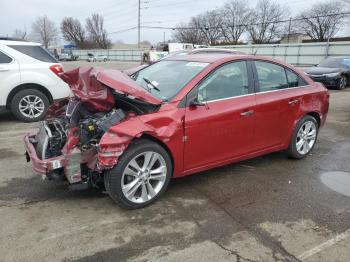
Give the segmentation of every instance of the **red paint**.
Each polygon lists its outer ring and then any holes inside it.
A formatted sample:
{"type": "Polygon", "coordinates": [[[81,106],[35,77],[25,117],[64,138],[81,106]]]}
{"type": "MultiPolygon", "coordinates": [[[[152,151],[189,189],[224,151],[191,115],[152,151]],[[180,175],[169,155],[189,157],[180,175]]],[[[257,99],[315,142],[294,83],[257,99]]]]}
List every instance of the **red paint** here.
{"type": "Polygon", "coordinates": [[[63,154],[68,154],[71,150],[75,148],[80,141],[80,134],[79,129],[78,127],[74,127],[69,129],[67,135],[67,140],[65,145],[62,150],[63,154]]]}
{"type": "Polygon", "coordinates": [[[89,68],[85,67],[81,67],[76,69],[66,72],[61,76],[64,81],[68,83],[74,95],[78,97],[87,108],[92,111],[110,111],[114,107],[115,103],[112,93],[111,89],[104,85],[96,79],[100,69],[89,68]]]}
{"type": "Polygon", "coordinates": [[[56,101],[52,104],[50,106],[46,112],[45,119],[49,119],[57,117],[64,116],[65,114],[65,107],[68,103],[69,102],[69,98],[65,98],[56,101]]]}
{"type": "MultiPolygon", "coordinates": [[[[285,149],[288,147],[292,134],[297,122],[307,114],[317,114],[320,119],[320,127],[324,124],[328,111],[329,103],[329,94],[322,84],[316,83],[296,68],[278,61],[268,58],[244,55],[236,56],[208,55],[175,57],[168,60],[185,60],[211,63],[206,68],[186,85],[169,103],[163,103],[158,111],[144,115],[128,114],[127,119],[112,127],[103,136],[99,143],[99,147],[96,158],[90,156],[101,170],[108,169],[119,163],[118,159],[133,141],[143,136],[150,137],[162,144],[172,157],[174,169],[173,176],[178,177],[209,169],[215,167],[285,149]],[[239,60],[253,61],[257,59],[267,61],[272,61],[295,72],[307,82],[307,86],[286,89],[231,98],[209,103],[205,106],[189,107],[179,107],[180,103],[193,88],[208,74],[224,63],[239,60]],[[253,115],[245,116],[240,114],[248,111],[253,111],[253,115]],[[293,100],[298,100],[294,105],[289,104],[293,100]]],[[[75,94],[79,96],[96,108],[101,106],[109,107],[113,104],[109,98],[110,87],[121,92],[155,104],[161,104],[160,100],[138,87],[136,83],[118,71],[86,68],[82,68],[65,74],[75,94]],[[102,103],[105,96],[107,103],[102,103]]],[[[33,161],[33,168],[40,173],[44,170],[41,163],[37,158],[27,136],[25,142],[27,150],[33,161]]],[[[67,147],[71,148],[75,141],[73,138],[67,147]]]]}

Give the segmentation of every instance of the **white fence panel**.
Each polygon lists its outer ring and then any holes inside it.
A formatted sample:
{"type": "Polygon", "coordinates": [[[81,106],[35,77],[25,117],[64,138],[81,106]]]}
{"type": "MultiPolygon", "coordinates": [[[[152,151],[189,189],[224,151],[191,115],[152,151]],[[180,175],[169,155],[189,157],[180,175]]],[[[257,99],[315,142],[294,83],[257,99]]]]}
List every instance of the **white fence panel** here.
{"type": "Polygon", "coordinates": [[[262,55],[263,56],[269,56],[286,62],[298,66],[311,66],[317,64],[325,58],[329,56],[346,56],[350,57],[350,42],[318,42],[316,43],[286,44],[273,44],[251,45],[216,46],[222,48],[230,48],[250,54],[262,55]]]}
{"type": "Polygon", "coordinates": [[[108,60],[115,61],[141,61],[142,59],[143,54],[143,50],[135,49],[93,49],[89,50],[73,50],[73,54],[79,56],[78,60],[87,60],[88,56],[86,54],[91,53],[97,56],[100,55],[107,56],[108,60]]]}

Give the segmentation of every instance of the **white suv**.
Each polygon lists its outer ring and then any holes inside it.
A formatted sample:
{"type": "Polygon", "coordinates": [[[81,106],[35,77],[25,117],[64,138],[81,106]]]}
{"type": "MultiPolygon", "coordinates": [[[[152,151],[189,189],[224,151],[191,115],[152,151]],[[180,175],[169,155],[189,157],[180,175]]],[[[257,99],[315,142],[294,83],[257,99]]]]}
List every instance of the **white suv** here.
{"type": "Polygon", "coordinates": [[[42,119],[46,110],[51,103],[55,100],[69,96],[70,91],[68,86],[59,76],[63,71],[62,65],[58,63],[56,59],[37,43],[21,41],[0,40],[0,109],[7,109],[12,111],[16,118],[28,122],[38,121],[42,119]]]}

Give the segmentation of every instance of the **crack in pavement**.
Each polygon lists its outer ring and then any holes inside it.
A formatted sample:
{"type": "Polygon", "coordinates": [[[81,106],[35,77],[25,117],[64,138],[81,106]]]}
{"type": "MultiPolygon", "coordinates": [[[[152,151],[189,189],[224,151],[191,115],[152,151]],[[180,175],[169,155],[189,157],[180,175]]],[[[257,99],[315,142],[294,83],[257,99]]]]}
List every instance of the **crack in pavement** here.
{"type": "Polygon", "coordinates": [[[225,247],[224,245],[220,244],[217,240],[213,239],[209,231],[206,230],[199,222],[199,221],[192,216],[191,213],[187,212],[186,211],[181,205],[180,207],[186,212],[184,213],[188,215],[192,218],[190,219],[195,223],[197,227],[209,237],[209,240],[215,244],[223,250],[227,252],[231,255],[237,256],[236,257],[236,261],[239,262],[242,260],[242,261],[255,262],[259,262],[257,261],[246,258],[242,256],[237,252],[225,247]]]}
{"type": "MultiPolygon", "coordinates": [[[[205,197],[215,205],[225,212],[229,217],[255,236],[262,244],[266,244],[266,246],[271,248],[273,252],[277,251],[273,248],[275,247],[279,253],[281,253],[287,260],[285,261],[300,262],[301,262],[301,260],[297,258],[297,257],[286,250],[281,243],[281,242],[271,237],[269,233],[257,227],[252,227],[245,224],[238,219],[234,216],[225,208],[219,203],[218,203],[209,196],[196,187],[193,187],[194,190],[205,197]]],[[[274,257],[275,261],[277,261],[278,257],[274,257]]]]}
{"type": "Polygon", "coordinates": [[[235,255],[236,257],[236,261],[239,262],[240,262],[242,258],[243,261],[253,262],[257,262],[259,261],[249,259],[242,256],[237,252],[225,247],[216,241],[214,240],[210,240],[222,249],[230,253],[230,255],[235,255]]]}

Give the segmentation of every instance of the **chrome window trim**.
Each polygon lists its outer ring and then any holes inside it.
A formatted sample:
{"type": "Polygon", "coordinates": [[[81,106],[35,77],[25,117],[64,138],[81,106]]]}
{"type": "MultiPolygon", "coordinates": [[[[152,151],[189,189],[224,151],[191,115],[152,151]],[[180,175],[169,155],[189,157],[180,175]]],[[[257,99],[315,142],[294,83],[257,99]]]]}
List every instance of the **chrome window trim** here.
{"type": "Polygon", "coordinates": [[[220,101],[232,99],[244,97],[254,95],[257,93],[251,93],[249,94],[248,94],[237,96],[230,97],[218,99],[206,101],[203,101],[203,103],[208,103],[206,104],[210,103],[220,101]]]}
{"type": "Polygon", "coordinates": [[[291,89],[302,88],[308,87],[310,85],[302,85],[304,86],[292,87],[282,89],[266,91],[262,92],[256,92],[244,95],[230,97],[219,99],[214,100],[204,101],[203,102],[208,104],[214,102],[226,100],[238,98],[254,95],[262,94],[267,93],[282,91],[291,89]]]}
{"type": "Polygon", "coordinates": [[[274,92],[282,91],[287,90],[300,88],[304,88],[310,86],[308,85],[302,85],[304,86],[291,87],[280,89],[267,91],[261,92],[257,92],[254,94],[260,94],[274,92]]]}

